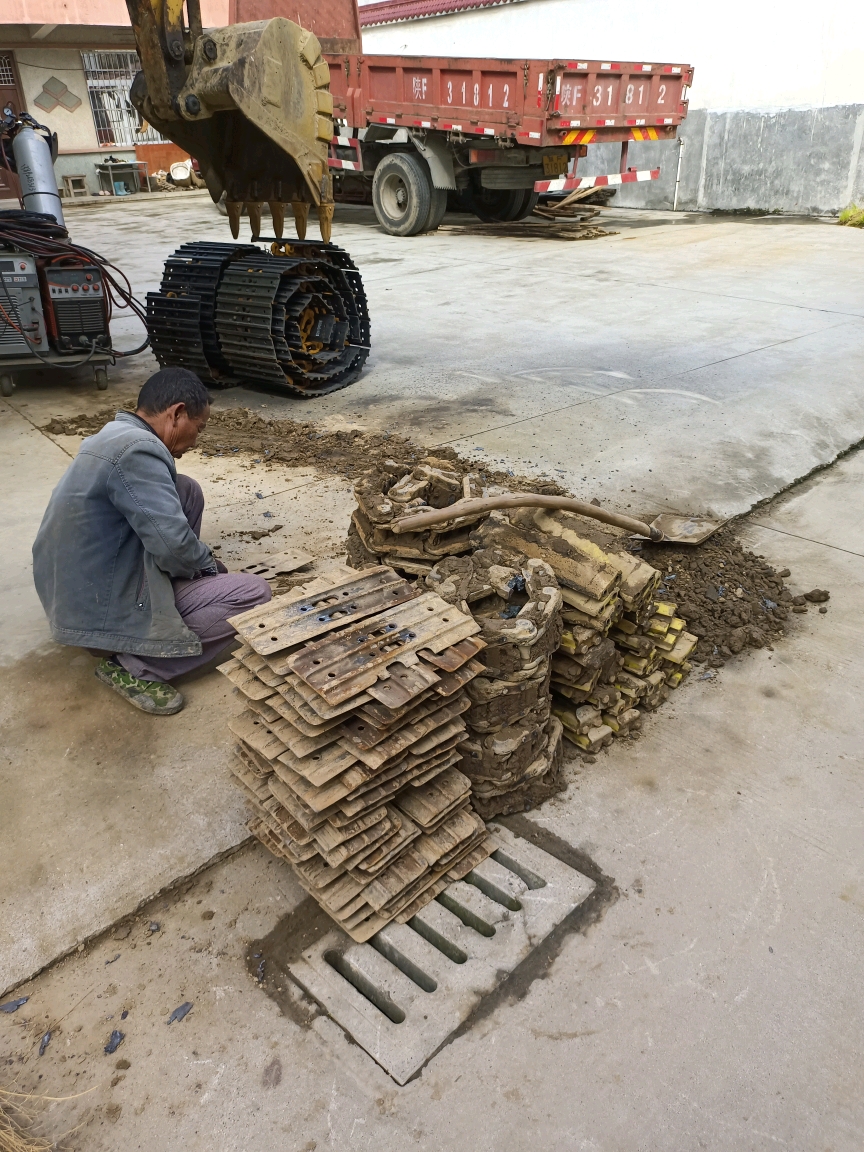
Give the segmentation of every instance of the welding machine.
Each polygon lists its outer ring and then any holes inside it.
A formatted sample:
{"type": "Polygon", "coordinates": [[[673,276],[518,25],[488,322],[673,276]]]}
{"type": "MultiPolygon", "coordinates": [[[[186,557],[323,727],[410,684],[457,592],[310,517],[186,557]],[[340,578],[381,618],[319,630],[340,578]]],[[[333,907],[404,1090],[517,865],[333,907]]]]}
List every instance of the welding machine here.
{"type": "Polygon", "coordinates": [[[99,390],[107,389],[107,365],[118,357],[138,354],[149,344],[149,339],[139,348],[127,353],[113,350],[110,329],[112,305],[130,308],[145,322],[144,307],[135,300],[124,278],[97,254],[70,241],[52,168],[57,137],[27,115],[6,109],[0,123],[0,162],[15,172],[20,182],[23,210],[0,211],[0,395],[11,396],[15,386],[12,369],[24,370],[42,367],[77,369],[89,364],[99,390]],[[11,141],[11,158],[5,146],[11,141]]]}

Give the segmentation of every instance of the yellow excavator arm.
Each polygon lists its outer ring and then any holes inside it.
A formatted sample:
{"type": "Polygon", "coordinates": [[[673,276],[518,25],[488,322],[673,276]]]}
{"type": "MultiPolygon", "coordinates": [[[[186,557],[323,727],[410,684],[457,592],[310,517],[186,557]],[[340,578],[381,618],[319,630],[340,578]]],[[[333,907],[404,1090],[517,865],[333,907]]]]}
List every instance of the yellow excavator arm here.
{"type": "Polygon", "coordinates": [[[240,213],[246,205],[254,235],[260,234],[261,205],[269,202],[276,237],[283,235],[284,205],[292,206],[299,238],[304,239],[309,206],[316,205],[323,240],[329,243],[333,211],[333,188],[326,157],[333,130],[329,69],[316,36],[287,19],[278,18],[206,31],[202,30],[199,0],[186,0],[188,27],[183,24],[184,0],[126,0],[142,67],[132,86],[130,97],[142,118],[196,159],[214,203],[224,195],[233,237],[238,238],[240,213]]]}

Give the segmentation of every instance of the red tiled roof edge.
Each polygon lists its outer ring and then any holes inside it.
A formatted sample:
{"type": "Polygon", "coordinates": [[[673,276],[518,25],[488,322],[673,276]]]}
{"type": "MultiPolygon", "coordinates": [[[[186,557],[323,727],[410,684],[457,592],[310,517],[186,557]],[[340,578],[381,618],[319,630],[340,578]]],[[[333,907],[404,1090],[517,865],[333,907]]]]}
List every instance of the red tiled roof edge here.
{"type": "Polygon", "coordinates": [[[381,2],[359,5],[359,16],[361,28],[384,24],[431,17],[516,2],[520,0],[381,0],[381,2]]]}

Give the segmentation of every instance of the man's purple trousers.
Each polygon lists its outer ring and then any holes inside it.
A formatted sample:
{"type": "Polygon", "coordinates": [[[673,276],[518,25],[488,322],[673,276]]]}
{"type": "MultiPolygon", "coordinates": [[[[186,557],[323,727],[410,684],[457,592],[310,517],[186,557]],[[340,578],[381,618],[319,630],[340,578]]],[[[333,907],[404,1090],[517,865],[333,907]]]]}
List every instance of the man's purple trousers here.
{"type": "MultiPolygon", "coordinates": [[[[115,657],[132,676],[151,681],[169,681],[206,663],[231,643],[235,636],[234,630],[227,622],[228,618],[269,601],[271,597],[270,587],[263,578],[254,575],[234,574],[222,574],[193,580],[177,579],[173,581],[176,606],[184,622],[201,639],[203,650],[200,655],[174,658],[160,658],[121,653],[115,657]]],[[[193,478],[177,474],[176,485],[185,515],[194,533],[199,537],[204,509],[204,496],[200,485],[193,478]]]]}

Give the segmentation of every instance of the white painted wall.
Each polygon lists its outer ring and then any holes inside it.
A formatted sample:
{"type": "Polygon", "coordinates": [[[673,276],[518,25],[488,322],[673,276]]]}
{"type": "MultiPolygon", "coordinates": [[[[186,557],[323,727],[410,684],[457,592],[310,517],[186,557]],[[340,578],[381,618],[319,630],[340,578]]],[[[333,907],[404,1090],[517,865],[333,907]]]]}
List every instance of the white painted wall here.
{"type": "Polygon", "coordinates": [[[57,133],[60,151],[67,152],[98,150],[98,143],[80,51],[76,49],[56,49],[38,45],[16,45],[15,54],[27,108],[35,118],[57,133]],[[47,112],[34,103],[42,91],[43,83],[53,77],[60,79],[82,102],[71,112],[59,104],[52,112],[47,112]]]}
{"type": "Polygon", "coordinates": [[[602,59],[694,64],[696,80],[690,96],[691,108],[773,110],[864,103],[864,4],[850,0],[834,0],[829,4],[779,4],[774,0],[724,0],[723,4],[673,3],[669,0],[528,0],[518,3],[450,16],[363,29],[364,51],[371,54],[404,53],[430,55],[602,59]]]}

